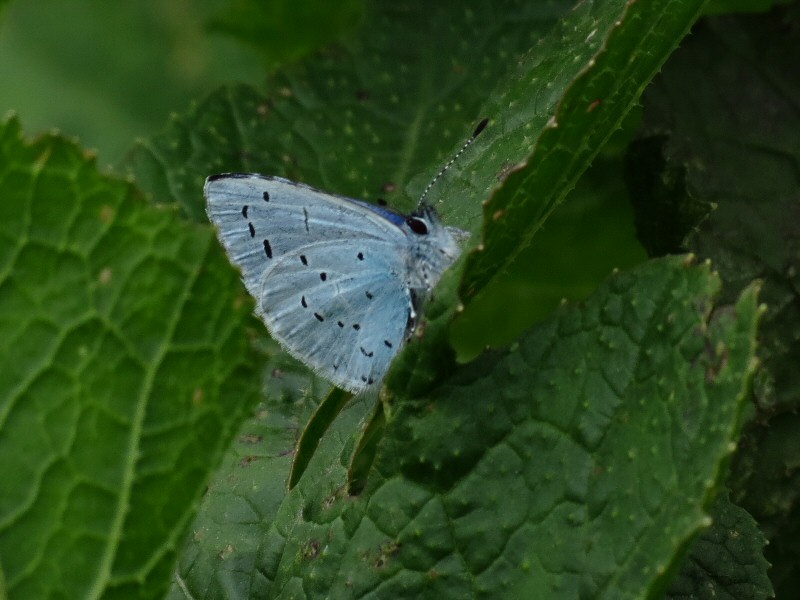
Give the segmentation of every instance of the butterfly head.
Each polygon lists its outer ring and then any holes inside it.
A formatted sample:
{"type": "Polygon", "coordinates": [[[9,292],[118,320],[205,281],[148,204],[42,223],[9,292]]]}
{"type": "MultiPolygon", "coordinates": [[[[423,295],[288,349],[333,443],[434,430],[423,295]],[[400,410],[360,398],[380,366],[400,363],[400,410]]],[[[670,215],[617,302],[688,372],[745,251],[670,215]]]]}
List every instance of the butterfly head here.
{"type": "Polygon", "coordinates": [[[411,243],[408,278],[410,287],[430,291],[436,284],[445,270],[455,262],[461,252],[460,244],[470,235],[466,232],[452,227],[444,226],[434,208],[428,205],[422,205],[407,217],[404,228],[411,243]]]}

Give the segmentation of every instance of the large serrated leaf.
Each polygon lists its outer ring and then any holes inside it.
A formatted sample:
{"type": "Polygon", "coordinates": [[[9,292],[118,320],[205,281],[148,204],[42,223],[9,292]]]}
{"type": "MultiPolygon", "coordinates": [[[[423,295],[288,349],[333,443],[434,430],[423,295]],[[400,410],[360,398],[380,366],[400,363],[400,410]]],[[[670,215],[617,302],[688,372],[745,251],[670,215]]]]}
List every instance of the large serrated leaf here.
{"type": "MultiPolygon", "coordinates": [[[[242,535],[250,571],[241,572],[235,536],[223,561],[212,561],[220,547],[193,539],[193,552],[206,557],[191,564],[213,564],[214,573],[186,571],[180,574],[183,591],[194,596],[242,598],[254,593],[263,598],[372,597],[462,598],[466,597],[639,598],[665,585],[663,578],[690,538],[708,522],[704,513],[737,435],[745,393],[752,370],[758,309],[753,289],[746,291],[736,306],[711,310],[720,284],[706,267],[692,267],[681,257],[649,263],[606,282],[584,306],[565,307],[551,320],[535,328],[507,352],[491,354],[459,370],[451,380],[433,389],[425,402],[397,404],[377,452],[373,470],[361,497],[346,497],[347,462],[354,443],[353,424],[365,414],[363,409],[345,415],[325,438],[302,479],[273,512],[242,535]]],[[[269,483],[253,482],[254,491],[269,483]]]]}
{"type": "Polygon", "coordinates": [[[762,365],[754,379],[753,398],[757,412],[734,462],[733,498],[754,516],[772,543],[766,548],[778,597],[795,597],[798,583],[797,568],[799,552],[797,525],[800,506],[796,475],[800,454],[795,414],[800,401],[800,179],[797,166],[800,161],[800,120],[797,109],[800,102],[800,79],[793,56],[800,41],[797,4],[761,16],[719,17],[702,21],[645,96],[642,139],[631,149],[632,195],[637,201],[639,232],[655,252],[683,247],[713,261],[725,283],[724,297],[731,298],[756,278],[764,281],[762,297],[768,308],[760,332],[759,357],[762,365]],[[661,234],[673,231],[667,240],[661,234]],[[661,168],[648,168],[658,162],[661,168]]]}
{"type": "Polygon", "coordinates": [[[113,593],[122,598],[135,589],[140,597],[159,597],[165,590],[177,547],[191,519],[209,471],[219,461],[247,405],[255,401],[259,385],[243,331],[249,309],[237,292],[236,277],[217,255],[209,229],[183,226],[170,211],[146,206],[130,184],[99,174],[92,159],[63,137],[47,136],[30,143],[23,140],[15,119],[0,124],[0,406],[0,554],[9,594],[15,598],[92,597],[113,593]]]}
{"type": "Polygon", "coordinates": [[[678,576],[671,583],[666,596],[667,600],[765,600],[774,596],[772,586],[767,575],[769,564],[763,557],[763,549],[766,544],[766,539],[751,516],[741,508],[731,503],[726,490],[718,496],[711,508],[712,524],[693,542],[691,551],[678,576]]]}

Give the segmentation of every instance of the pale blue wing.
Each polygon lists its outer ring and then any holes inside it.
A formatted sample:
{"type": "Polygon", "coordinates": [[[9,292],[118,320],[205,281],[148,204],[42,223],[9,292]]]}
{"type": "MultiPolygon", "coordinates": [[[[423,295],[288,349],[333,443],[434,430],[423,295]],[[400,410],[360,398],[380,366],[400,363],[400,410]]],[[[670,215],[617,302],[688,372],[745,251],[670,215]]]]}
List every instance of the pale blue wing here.
{"type": "Polygon", "coordinates": [[[408,243],[399,225],[404,217],[387,210],[326,193],[307,186],[279,178],[252,174],[224,174],[207,178],[204,190],[209,218],[217,226],[219,238],[233,263],[240,267],[245,285],[252,295],[258,299],[264,274],[271,264],[287,254],[311,242],[340,239],[359,240],[381,240],[402,245],[408,243]]]}
{"type": "Polygon", "coordinates": [[[406,218],[391,211],[326,193],[283,179],[252,174],[227,174],[207,178],[206,185],[207,211],[232,262],[241,268],[244,284],[257,301],[257,311],[274,337],[293,355],[341,387],[353,391],[360,391],[380,381],[405,338],[412,309],[410,293],[406,282],[409,240],[402,228],[406,218]]]}
{"type": "Polygon", "coordinates": [[[284,255],[265,272],[257,309],[274,337],[292,354],[340,387],[355,392],[374,386],[382,379],[405,338],[412,309],[410,292],[403,279],[406,247],[381,240],[363,238],[316,242],[296,249],[284,255]]]}

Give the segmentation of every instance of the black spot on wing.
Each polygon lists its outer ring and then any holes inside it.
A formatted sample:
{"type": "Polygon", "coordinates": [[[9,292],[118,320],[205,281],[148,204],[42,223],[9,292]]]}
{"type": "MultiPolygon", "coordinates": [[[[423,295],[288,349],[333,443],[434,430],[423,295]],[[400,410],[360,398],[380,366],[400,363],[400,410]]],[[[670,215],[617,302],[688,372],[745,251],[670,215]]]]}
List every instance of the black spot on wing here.
{"type": "Polygon", "coordinates": [[[301,305],[305,308],[309,307],[308,306],[306,300],[304,296],[301,296],[301,305]]]}
{"type": "Polygon", "coordinates": [[[368,291],[366,293],[366,297],[371,300],[371,299],[375,298],[373,297],[375,296],[368,291]]]}
{"type": "Polygon", "coordinates": [[[344,323],[341,321],[337,321],[337,325],[341,328],[345,327],[344,326],[344,323]]]}
{"type": "Polygon", "coordinates": [[[353,329],[357,331],[360,330],[361,327],[360,324],[357,323],[352,325],[353,329]]]}
{"type": "Polygon", "coordinates": [[[362,252],[358,252],[357,257],[360,261],[364,260],[364,256],[362,252]]]}
{"type": "Polygon", "coordinates": [[[393,346],[393,344],[388,340],[384,340],[384,344],[389,348],[392,348],[393,346]]]}
{"type": "Polygon", "coordinates": [[[374,353],[375,352],[369,352],[365,350],[363,346],[361,346],[360,349],[363,355],[369,358],[373,357],[374,353]]]}
{"type": "Polygon", "coordinates": [[[270,200],[270,195],[268,191],[264,191],[263,193],[263,197],[264,201],[269,202],[270,200]]]}
{"type": "Polygon", "coordinates": [[[244,205],[242,209],[242,215],[245,219],[248,218],[248,205],[244,205]]]}
{"type": "Polygon", "coordinates": [[[327,273],[325,272],[321,272],[320,274],[320,278],[322,281],[326,281],[327,277],[327,273]]]}
{"type": "Polygon", "coordinates": [[[315,311],[314,316],[318,321],[322,322],[324,321],[324,317],[318,313],[317,314],[315,311]]]}
{"type": "Polygon", "coordinates": [[[307,259],[305,255],[300,255],[300,259],[303,265],[307,267],[308,263],[307,259]]]}
{"type": "Polygon", "coordinates": [[[248,224],[248,228],[250,233],[250,237],[253,238],[254,238],[256,233],[255,230],[254,226],[252,222],[249,222],[248,224]]]}
{"type": "Polygon", "coordinates": [[[273,255],[270,243],[267,239],[264,239],[263,243],[265,252],[268,258],[271,259],[273,255]]]}

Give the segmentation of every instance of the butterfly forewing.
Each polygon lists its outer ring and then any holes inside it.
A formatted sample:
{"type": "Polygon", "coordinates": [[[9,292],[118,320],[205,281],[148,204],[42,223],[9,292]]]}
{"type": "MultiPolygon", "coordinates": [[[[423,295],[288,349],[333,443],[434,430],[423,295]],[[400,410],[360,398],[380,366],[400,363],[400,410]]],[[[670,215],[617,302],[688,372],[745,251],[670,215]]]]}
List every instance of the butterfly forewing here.
{"type": "Polygon", "coordinates": [[[209,219],[217,226],[220,239],[232,261],[241,268],[245,285],[253,296],[258,297],[263,275],[273,262],[289,252],[312,241],[343,239],[375,239],[405,244],[404,235],[398,227],[365,206],[342,197],[324,193],[310,187],[279,178],[250,174],[227,174],[208,178],[205,189],[209,219]]]}

